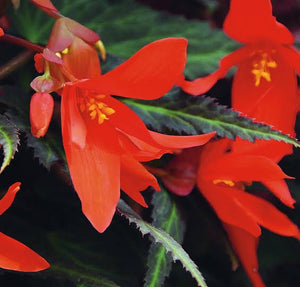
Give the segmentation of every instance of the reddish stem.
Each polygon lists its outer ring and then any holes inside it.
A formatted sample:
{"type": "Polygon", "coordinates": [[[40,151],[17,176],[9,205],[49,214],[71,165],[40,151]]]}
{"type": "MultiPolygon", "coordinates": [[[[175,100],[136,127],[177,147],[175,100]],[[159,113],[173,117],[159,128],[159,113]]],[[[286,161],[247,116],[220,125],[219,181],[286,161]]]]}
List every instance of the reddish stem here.
{"type": "Polygon", "coordinates": [[[0,37],[0,40],[15,44],[26,48],[35,52],[41,53],[42,52],[43,52],[44,47],[41,46],[33,43],[29,41],[12,35],[6,34],[3,35],[5,36],[0,37]]]}

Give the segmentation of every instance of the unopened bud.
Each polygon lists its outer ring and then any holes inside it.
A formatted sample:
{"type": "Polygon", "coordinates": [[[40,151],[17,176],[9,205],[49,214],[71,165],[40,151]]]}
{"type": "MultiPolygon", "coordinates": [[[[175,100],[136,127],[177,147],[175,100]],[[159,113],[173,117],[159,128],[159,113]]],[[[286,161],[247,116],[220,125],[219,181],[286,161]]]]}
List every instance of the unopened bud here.
{"type": "Polygon", "coordinates": [[[47,93],[36,93],[32,96],[30,104],[30,113],[31,131],[32,135],[38,138],[43,137],[46,133],[48,129],[52,117],[54,106],[54,101],[51,95],[47,93]]]}

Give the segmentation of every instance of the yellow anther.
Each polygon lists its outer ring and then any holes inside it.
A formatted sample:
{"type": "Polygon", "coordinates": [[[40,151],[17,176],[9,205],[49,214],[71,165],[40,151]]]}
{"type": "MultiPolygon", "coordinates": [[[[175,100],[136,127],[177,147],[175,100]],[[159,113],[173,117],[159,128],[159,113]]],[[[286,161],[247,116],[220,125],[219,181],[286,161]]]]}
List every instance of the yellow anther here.
{"type": "Polygon", "coordinates": [[[95,47],[100,53],[100,55],[103,61],[105,61],[106,57],[106,50],[104,45],[102,41],[100,40],[95,43],[95,47]]]}
{"type": "Polygon", "coordinates": [[[213,179],[213,184],[216,184],[223,183],[231,187],[232,187],[236,184],[234,182],[230,180],[216,179],[214,181],[213,179]]]}
{"type": "Polygon", "coordinates": [[[62,56],[60,52],[57,52],[54,54],[60,58],[62,58],[62,56]]]}
{"type": "Polygon", "coordinates": [[[89,105],[88,109],[91,111],[96,110],[97,109],[97,105],[95,104],[91,104],[93,105],[89,105]]]}
{"type": "Polygon", "coordinates": [[[67,54],[69,52],[69,48],[66,48],[60,52],[63,54],[67,54]]]}
{"type": "Polygon", "coordinates": [[[103,120],[109,120],[108,116],[109,116],[115,113],[115,110],[107,105],[107,104],[101,101],[99,101],[99,99],[103,99],[106,95],[96,95],[98,96],[91,97],[87,99],[85,99],[81,102],[79,104],[80,111],[83,112],[87,110],[90,117],[93,120],[97,118],[98,123],[101,124],[105,121],[103,120]]]}
{"type": "Polygon", "coordinates": [[[90,117],[93,119],[95,119],[96,115],[97,115],[97,111],[95,110],[94,110],[90,113],[90,117]]]}
{"type": "Polygon", "coordinates": [[[252,73],[255,77],[255,85],[256,87],[260,85],[261,79],[263,78],[268,82],[272,81],[271,80],[271,76],[268,68],[275,68],[277,67],[277,63],[275,61],[267,59],[269,58],[267,53],[263,53],[262,55],[262,59],[258,62],[255,62],[253,65],[252,73]]]}

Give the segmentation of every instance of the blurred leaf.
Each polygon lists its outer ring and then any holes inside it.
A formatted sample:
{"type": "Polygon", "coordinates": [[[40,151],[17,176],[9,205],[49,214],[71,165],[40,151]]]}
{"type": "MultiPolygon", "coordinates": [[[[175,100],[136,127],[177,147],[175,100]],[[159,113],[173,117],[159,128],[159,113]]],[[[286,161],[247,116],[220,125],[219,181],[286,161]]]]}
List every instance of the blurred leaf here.
{"type": "MultiPolygon", "coordinates": [[[[236,49],[238,44],[226,37],[224,33],[220,30],[211,28],[207,22],[202,22],[194,20],[188,20],[181,16],[155,11],[150,8],[132,0],[124,0],[112,1],[104,0],[100,1],[96,0],[85,1],[81,0],[58,0],[53,2],[63,15],[71,18],[96,31],[101,37],[105,45],[108,52],[116,56],[126,59],[133,55],[138,49],[152,41],[167,37],[184,37],[189,40],[187,66],[185,72],[188,77],[194,78],[208,74],[217,69],[219,61],[222,57],[236,49]]],[[[46,15],[28,1],[22,1],[20,9],[11,12],[16,31],[26,38],[36,43],[47,43],[53,21],[50,17],[46,15]]]]}
{"type": "Polygon", "coordinates": [[[2,147],[4,155],[4,158],[0,169],[0,173],[9,165],[14,156],[16,151],[17,151],[19,143],[19,133],[17,127],[4,115],[0,115],[0,146],[2,147]]]}
{"type": "MultiPolygon", "coordinates": [[[[165,231],[173,237],[178,243],[182,244],[185,229],[185,225],[181,217],[180,212],[177,207],[175,202],[170,196],[167,191],[166,192],[161,185],[161,192],[156,192],[153,194],[152,201],[153,208],[152,215],[153,220],[152,225],[165,231]]],[[[147,266],[148,265],[149,269],[147,271],[145,279],[145,285],[143,286],[154,287],[163,286],[164,280],[169,274],[171,270],[172,261],[172,257],[169,253],[168,254],[163,246],[158,244],[153,241],[149,250],[147,266]]]]}
{"type": "Polygon", "coordinates": [[[283,134],[267,125],[260,123],[253,122],[251,118],[240,116],[239,113],[216,103],[215,99],[203,96],[195,97],[183,94],[177,87],[159,100],[148,101],[126,99],[122,101],[136,112],[147,125],[152,129],[159,132],[171,132],[179,134],[193,134],[206,133],[216,131],[219,136],[233,139],[237,136],[253,142],[256,139],[271,139],[292,144],[299,148],[300,143],[295,139],[287,135],[283,134]]]}
{"type": "Polygon", "coordinates": [[[131,224],[133,222],[143,235],[149,234],[156,242],[162,244],[166,250],[166,251],[170,253],[174,261],[179,260],[182,264],[185,269],[190,272],[197,282],[199,286],[203,286],[201,287],[207,286],[202,275],[199,271],[198,268],[185,251],[180,244],[173,239],[169,234],[162,230],[157,228],[150,224],[142,220],[142,218],[135,212],[121,199],[118,204],[117,210],[120,214],[128,219],[131,224]]]}

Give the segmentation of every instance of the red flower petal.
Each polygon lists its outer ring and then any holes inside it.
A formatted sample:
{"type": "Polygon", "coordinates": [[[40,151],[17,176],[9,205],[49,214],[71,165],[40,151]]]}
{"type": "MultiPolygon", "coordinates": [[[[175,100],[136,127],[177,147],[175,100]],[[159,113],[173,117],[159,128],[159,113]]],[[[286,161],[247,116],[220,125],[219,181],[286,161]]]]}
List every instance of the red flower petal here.
{"type": "Polygon", "coordinates": [[[165,186],[171,191],[176,194],[180,196],[185,196],[191,193],[195,185],[196,181],[197,172],[199,157],[200,147],[195,147],[193,148],[185,149],[178,155],[167,164],[166,168],[165,175],[162,176],[162,180],[165,186]]]}
{"type": "Polygon", "coordinates": [[[14,270],[16,271],[33,272],[43,270],[50,266],[48,262],[36,253],[29,248],[23,244],[8,236],[0,232],[0,267],[6,269],[14,270]]]}
{"type": "MultiPolygon", "coordinates": [[[[66,84],[63,90],[62,99],[62,106],[61,110],[62,118],[62,125],[66,131],[67,129],[70,136],[71,143],[77,144],[80,148],[84,148],[86,142],[87,128],[82,116],[78,109],[77,94],[81,91],[75,88],[72,84],[66,84]]],[[[63,132],[64,134],[64,129],[63,132]]]]}
{"type": "MultiPolygon", "coordinates": [[[[281,49],[274,47],[275,51],[272,52],[272,47],[258,46],[252,49],[252,55],[240,64],[235,75],[232,90],[232,107],[237,110],[241,111],[248,116],[256,119],[256,121],[263,122],[271,125],[285,133],[293,135],[296,115],[299,108],[298,103],[300,98],[297,93],[297,80],[294,69],[286,60],[281,49]],[[262,77],[257,85],[255,85],[256,80],[252,72],[254,68],[253,62],[258,62],[263,60],[262,56],[269,57],[269,63],[272,62],[277,66],[268,68],[270,82],[262,77]],[[261,48],[263,52],[257,52],[261,48]]],[[[296,62],[300,60],[300,57],[298,53],[294,60],[296,62]]]]}
{"type": "Polygon", "coordinates": [[[242,43],[254,43],[260,41],[271,41],[283,44],[292,44],[294,40],[292,33],[284,26],[276,21],[276,19],[272,14],[272,6],[270,0],[253,0],[249,1],[231,0],[230,3],[230,9],[223,26],[224,32],[230,37],[242,43]]]}
{"type": "Polygon", "coordinates": [[[191,81],[187,81],[181,78],[175,83],[182,88],[186,93],[193,95],[200,95],[206,92],[212,88],[217,81],[225,76],[229,69],[238,64],[242,61],[249,56],[249,47],[243,47],[236,50],[232,53],[228,55],[221,59],[219,65],[219,69],[209,75],[205,77],[201,77],[195,80],[191,81]]]}
{"type": "Polygon", "coordinates": [[[211,138],[215,136],[216,132],[213,132],[205,134],[192,136],[183,136],[167,135],[151,131],[150,130],[150,134],[155,141],[161,145],[168,149],[174,149],[172,150],[187,148],[203,145],[207,143],[211,138]]]}
{"type": "Polygon", "coordinates": [[[231,193],[234,198],[242,205],[247,213],[256,221],[261,225],[275,233],[285,236],[289,236],[294,237],[300,240],[300,232],[297,226],[292,222],[291,222],[287,216],[278,210],[270,203],[264,200],[253,195],[237,189],[231,188],[231,193]]]}
{"type": "Polygon", "coordinates": [[[268,158],[263,156],[248,155],[228,153],[216,160],[207,165],[202,171],[201,176],[207,180],[212,180],[216,179],[238,181],[269,181],[281,179],[286,178],[292,178],[285,174],[275,162],[268,158]]]}
{"type": "Polygon", "coordinates": [[[283,203],[292,208],[294,208],[293,204],[295,203],[295,200],[292,198],[287,185],[285,181],[283,180],[276,180],[274,181],[262,181],[262,182],[274,195],[280,199],[283,203]]]}
{"type": "Polygon", "coordinates": [[[166,38],[148,44],[129,59],[113,70],[102,76],[83,82],[77,84],[80,87],[91,89],[102,94],[111,95],[116,95],[125,97],[143,99],[147,100],[159,98],[169,91],[183,72],[186,60],[186,54],[187,40],[182,38],[166,38]]]}
{"type": "Polygon", "coordinates": [[[4,32],[2,28],[0,28],[0,37],[4,35],[4,32]]]}
{"type": "Polygon", "coordinates": [[[242,229],[229,224],[223,224],[227,232],[232,245],[234,250],[239,258],[242,264],[252,283],[256,287],[265,287],[261,277],[258,272],[258,261],[256,252],[258,243],[258,238],[253,236],[249,233],[242,229]]]}
{"type": "Polygon", "coordinates": [[[52,29],[50,37],[47,46],[48,49],[55,53],[63,51],[66,48],[70,46],[73,41],[74,37],[73,33],[71,33],[66,24],[66,22],[65,17],[60,17],[62,18],[57,19],[52,29]]]}
{"type": "Polygon", "coordinates": [[[89,78],[95,77],[100,75],[101,71],[99,58],[95,48],[89,44],[88,44],[79,38],[75,37],[74,38],[72,43],[69,47],[68,53],[62,55],[64,66],[68,69],[70,73],[78,79],[89,78]]]}
{"type": "Polygon", "coordinates": [[[203,195],[208,201],[214,209],[220,219],[224,222],[241,228],[247,231],[253,235],[253,236],[257,237],[261,234],[261,230],[255,220],[239,202],[235,198],[231,192],[233,188],[230,188],[216,185],[210,182],[203,181],[200,177],[198,172],[198,177],[197,184],[200,191],[203,195]]]}
{"type": "Polygon", "coordinates": [[[50,0],[29,0],[33,3],[46,13],[50,15],[50,16],[54,16],[53,13],[55,14],[59,14],[59,12],[55,7],[50,0]]]}
{"type": "Polygon", "coordinates": [[[148,207],[143,197],[140,192],[144,190],[150,186],[154,187],[156,190],[160,190],[160,188],[155,177],[145,169],[145,167],[132,157],[128,155],[123,154],[121,157],[121,189],[126,193],[133,199],[144,207],[148,207]]]}
{"type": "MultiPolygon", "coordinates": [[[[13,184],[9,187],[9,188],[5,195],[1,198],[0,203],[0,215],[2,215],[10,206],[13,202],[16,194],[20,189],[21,182],[17,182],[13,184]]],[[[1,242],[0,244],[1,246],[1,242]]]]}
{"type": "Polygon", "coordinates": [[[120,195],[120,151],[118,145],[117,135],[113,128],[107,123],[99,124],[91,120],[85,124],[82,117],[82,125],[86,124],[88,128],[86,131],[86,137],[84,145],[80,145],[80,133],[71,131],[76,128],[75,122],[71,120],[73,116],[75,103],[72,93],[75,90],[65,88],[62,98],[62,128],[63,142],[67,160],[72,180],[74,187],[77,192],[82,204],[82,210],[93,226],[100,232],[104,232],[112,220],[120,195]],[[78,136],[78,141],[74,145],[74,134],[78,136]]]}

